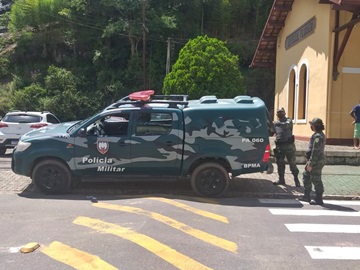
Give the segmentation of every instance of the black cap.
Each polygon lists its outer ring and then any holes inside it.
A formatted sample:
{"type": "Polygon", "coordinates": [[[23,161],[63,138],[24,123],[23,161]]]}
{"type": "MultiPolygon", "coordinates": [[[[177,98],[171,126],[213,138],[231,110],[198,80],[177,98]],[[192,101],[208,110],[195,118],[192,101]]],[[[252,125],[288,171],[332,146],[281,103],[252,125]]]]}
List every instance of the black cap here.
{"type": "Polygon", "coordinates": [[[277,111],[277,113],[285,113],[285,109],[282,107],[283,108],[279,108],[277,111]]]}
{"type": "Polygon", "coordinates": [[[308,122],[312,125],[320,125],[318,126],[323,125],[323,121],[319,118],[316,117],[314,118],[310,121],[308,122]]]}

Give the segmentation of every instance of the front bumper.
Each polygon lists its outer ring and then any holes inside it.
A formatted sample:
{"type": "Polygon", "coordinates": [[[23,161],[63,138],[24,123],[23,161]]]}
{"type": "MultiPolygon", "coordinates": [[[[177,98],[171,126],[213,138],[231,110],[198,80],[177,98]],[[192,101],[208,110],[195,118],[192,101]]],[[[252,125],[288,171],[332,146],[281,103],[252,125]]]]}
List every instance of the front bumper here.
{"type": "Polygon", "coordinates": [[[2,141],[1,139],[0,143],[0,147],[13,148],[18,144],[19,139],[17,138],[9,138],[2,141]]]}

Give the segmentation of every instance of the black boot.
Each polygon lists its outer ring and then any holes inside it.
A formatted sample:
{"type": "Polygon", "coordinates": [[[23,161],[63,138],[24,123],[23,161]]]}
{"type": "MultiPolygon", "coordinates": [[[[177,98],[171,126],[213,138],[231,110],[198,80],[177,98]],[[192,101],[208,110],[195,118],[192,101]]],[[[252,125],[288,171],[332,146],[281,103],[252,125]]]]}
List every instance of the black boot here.
{"type": "Polygon", "coordinates": [[[300,182],[298,178],[298,175],[294,175],[295,186],[298,187],[302,186],[301,185],[300,182]]]}
{"type": "Polygon", "coordinates": [[[285,182],[284,175],[279,175],[279,180],[277,182],[273,182],[274,185],[285,185],[285,182]]]}
{"type": "Polygon", "coordinates": [[[310,196],[311,190],[305,190],[304,193],[304,195],[298,200],[306,202],[310,202],[310,196]]]}
{"type": "Polygon", "coordinates": [[[316,192],[316,196],[315,199],[310,201],[310,204],[313,205],[322,205],[324,204],[323,201],[322,197],[323,193],[320,193],[316,192]]]}

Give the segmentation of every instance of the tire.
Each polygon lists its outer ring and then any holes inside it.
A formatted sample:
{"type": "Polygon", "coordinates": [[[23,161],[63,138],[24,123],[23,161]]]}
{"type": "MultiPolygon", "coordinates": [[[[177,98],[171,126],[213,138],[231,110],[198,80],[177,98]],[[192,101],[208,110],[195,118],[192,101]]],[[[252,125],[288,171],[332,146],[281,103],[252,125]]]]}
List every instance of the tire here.
{"type": "Polygon", "coordinates": [[[229,185],[229,175],[224,167],[216,163],[208,162],[209,163],[204,163],[198,166],[193,172],[191,176],[191,185],[193,190],[198,194],[202,196],[211,197],[218,197],[225,193],[229,185]]]}
{"type": "Polygon", "coordinates": [[[4,156],[6,152],[6,147],[0,147],[0,156],[4,156]]]}
{"type": "Polygon", "coordinates": [[[67,166],[61,162],[57,160],[45,160],[38,163],[35,167],[32,174],[32,179],[34,180],[35,184],[43,193],[52,195],[57,194],[62,194],[66,193],[70,190],[72,182],[72,178],[71,173],[67,166]]]}

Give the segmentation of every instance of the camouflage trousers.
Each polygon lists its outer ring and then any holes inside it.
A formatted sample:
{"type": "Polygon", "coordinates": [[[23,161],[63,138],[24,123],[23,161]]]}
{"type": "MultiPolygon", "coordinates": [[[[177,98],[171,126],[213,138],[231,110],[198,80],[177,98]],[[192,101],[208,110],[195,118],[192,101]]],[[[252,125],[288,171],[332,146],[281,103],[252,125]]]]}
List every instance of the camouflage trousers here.
{"type": "Polygon", "coordinates": [[[276,159],[276,163],[278,168],[278,172],[279,176],[284,176],[285,172],[285,156],[289,164],[290,168],[291,171],[294,176],[299,174],[299,171],[296,164],[296,148],[294,143],[285,143],[287,144],[282,144],[276,145],[276,147],[274,150],[275,157],[276,159]]]}
{"type": "Polygon", "coordinates": [[[324,188],[323,183],[321,178],[322,176],[322,170],[325,165],[325,159],[320,159],[316,164],[312,166],[312,168],[311,172],[309,172],[305,170],[303,173],[303,182],[305,191],[311,191],[312,189],[312,185],[314,185],[314,190],[315,188],[316,193],[321,193],[321,195],[324,191],[324,188]]]}

